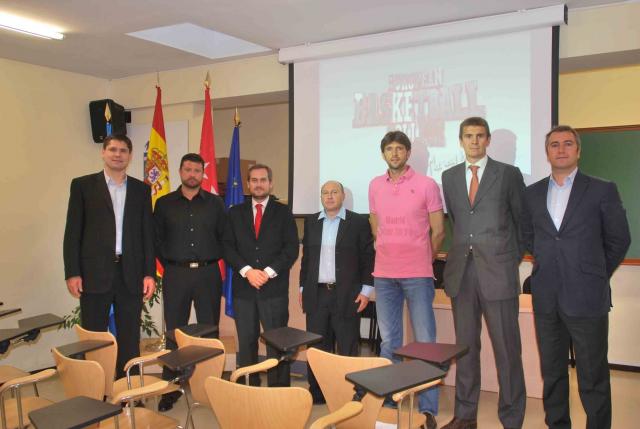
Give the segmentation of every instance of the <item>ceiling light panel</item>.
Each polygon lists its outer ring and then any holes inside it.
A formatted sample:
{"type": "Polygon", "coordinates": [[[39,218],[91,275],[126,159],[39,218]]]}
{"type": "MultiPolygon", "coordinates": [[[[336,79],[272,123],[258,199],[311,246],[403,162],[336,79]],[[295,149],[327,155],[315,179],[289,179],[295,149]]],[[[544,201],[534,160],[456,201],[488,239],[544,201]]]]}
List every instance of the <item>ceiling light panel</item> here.
{"type": "Polygon", "coordinates": [[[251,43],[235,37],[198,26],[190,23],[183,23],[174,25],[127,33],[130,36],[161,44],[212,59],[218,59],[237,56],[271,51],[271,49],[266,47],[251,43]]]}

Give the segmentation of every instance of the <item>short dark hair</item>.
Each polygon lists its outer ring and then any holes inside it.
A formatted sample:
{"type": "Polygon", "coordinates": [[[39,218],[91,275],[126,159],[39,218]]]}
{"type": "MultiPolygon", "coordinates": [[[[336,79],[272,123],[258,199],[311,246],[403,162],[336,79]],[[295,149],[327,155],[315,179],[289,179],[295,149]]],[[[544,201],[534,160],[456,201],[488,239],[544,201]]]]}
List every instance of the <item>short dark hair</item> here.
{"type": "Polygon", "coordinates": [[[383,153],[385,149],[391,143],[395,142],[404,146],[408,152],[411,150],[411,143],[407,135],[401,131],[395,130],[397,131],[391,131],[386,133],[381,142],[380,148],[383,153]]]}
{"type": "Polygon", "coordinates": [[[555,125],[545,136],[545,151],[546,153],[549,143],[549,139],[551,134],[557,132],[570,132],[574,135],[578,149],[582,148],[581,147],[581,142],[580,137],[577,131],[573,127],[566,125],[555,125]]]}
{"type": "Polygon", "coordinates": [[[459,128],[459,139],[462,139],[464,128],[468,126],[480,126],[484,127],[488,137],[492,137],[491,136],[490,128],[488,122],[484,118],[480,117],[469,117],[462,121],[459,128]]]}
{"type": "Polygon", "coordinates": [[[247,181],[249,181],[251,176],[251,172],[255,170],[262,169],[268,170],[267,171],[267,173],[269,182],[273,181],[272,180],[273,172],[272,174],[272,169],[268,166],[264,164],[257,163],[249,167],[247,174],[247,181]]]}
{"type": "Polygon", "coordinates": [[[126,135],[122,134],[113,134],[106,137],[103,142],[103,149],[107,149],[107,148],[111,142],[112,141],[120,141],[125,143],[129,150],[129,152],[132,152],[132,143],[131,141],[126,135]]]}
{"type": "Polygon", "coordinates": [[[205,161],[204,160],[199,154],[195,153],[186,153],[181,159],[180,166],[179,168],[181,169],[184,163],[188,161],[190,162],[199,163],[201,164],[203,169],[204,169],[205,165],[205,161]]]}

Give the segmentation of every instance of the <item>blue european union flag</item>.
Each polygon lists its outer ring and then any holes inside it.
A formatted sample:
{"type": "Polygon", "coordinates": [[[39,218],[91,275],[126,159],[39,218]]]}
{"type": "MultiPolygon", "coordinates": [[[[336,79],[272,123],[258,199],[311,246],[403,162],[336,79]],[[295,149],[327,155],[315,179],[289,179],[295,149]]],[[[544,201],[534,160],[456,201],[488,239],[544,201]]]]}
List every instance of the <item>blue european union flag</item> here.
{"type": "MultiPolygon", "coordinates": [[[[227,180],[225,194],[225,205],[227,210],[233,206],[244,202],[244,198],[241,173],[240,164],[239,135],[239,126],[235,126],[230,150],[227,180]]],[[[225,299],[225,314],[230,317],[234,317],[233,307],[232,288],[233,269],[230,267],[226,267],[226,276],[223,288],[223,292],[225,299]]]]}

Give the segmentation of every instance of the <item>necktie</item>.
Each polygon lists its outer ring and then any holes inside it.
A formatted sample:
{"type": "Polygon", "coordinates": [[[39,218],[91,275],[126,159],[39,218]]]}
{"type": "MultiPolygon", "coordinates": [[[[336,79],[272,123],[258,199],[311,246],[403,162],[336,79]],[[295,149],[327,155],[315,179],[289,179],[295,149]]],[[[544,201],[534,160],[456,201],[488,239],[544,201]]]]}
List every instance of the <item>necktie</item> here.
{"type": "Polygon", "coordinates": [[[479,166],[473,165],[469,166],[469,167],[472,173],[472,176],[469,189],[469,200],[471,205],[473,205],[478,189],[479,185],[478,172],[479,166]]]}
{"type": "Polygon", "coordinates": [[[259,203],[260,204],[256,204],[256,212],[254,224],[256,239],[258,238],[262,219],[263,213],[263,205],[259,203]]]}

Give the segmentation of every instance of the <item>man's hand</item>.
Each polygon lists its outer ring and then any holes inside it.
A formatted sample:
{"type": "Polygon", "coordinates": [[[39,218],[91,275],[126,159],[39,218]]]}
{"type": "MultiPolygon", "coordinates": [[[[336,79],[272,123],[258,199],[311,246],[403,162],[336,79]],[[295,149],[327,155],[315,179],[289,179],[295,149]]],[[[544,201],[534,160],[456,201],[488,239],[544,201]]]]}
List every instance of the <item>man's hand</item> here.
{"type": "Polygon", "coordinates": [[[246,277],[249,282],[251,286],[259,290],[269,279],[268,274],[262,270],[255,269],[251,269],[246,272],[246,277]]]}
{"type": "Polygon", "coordinates": [[[143,291],[144,299],[145,301],[149,300],[155,291],[156,289],[156,283],[154,278],[150,276],[146,276],[143,280],[143,291]]]}
{"type": "Polygon", "coordinates": [[[359,294],[356,299],[355,302],[360,304],[359,305],[357,311],[359,313],[363,311],[366,307],[368,305],[369,299],[369,298],[362,294],[359,294]]]}
{"type": "Polygon", "coordinates": [[[69,293],[75,298],[79,298],[82,292],[83,292],[82,281],[82,277],[78,276],[74,276],[67,279],[66,278],[66,283],[69,293]]]}

